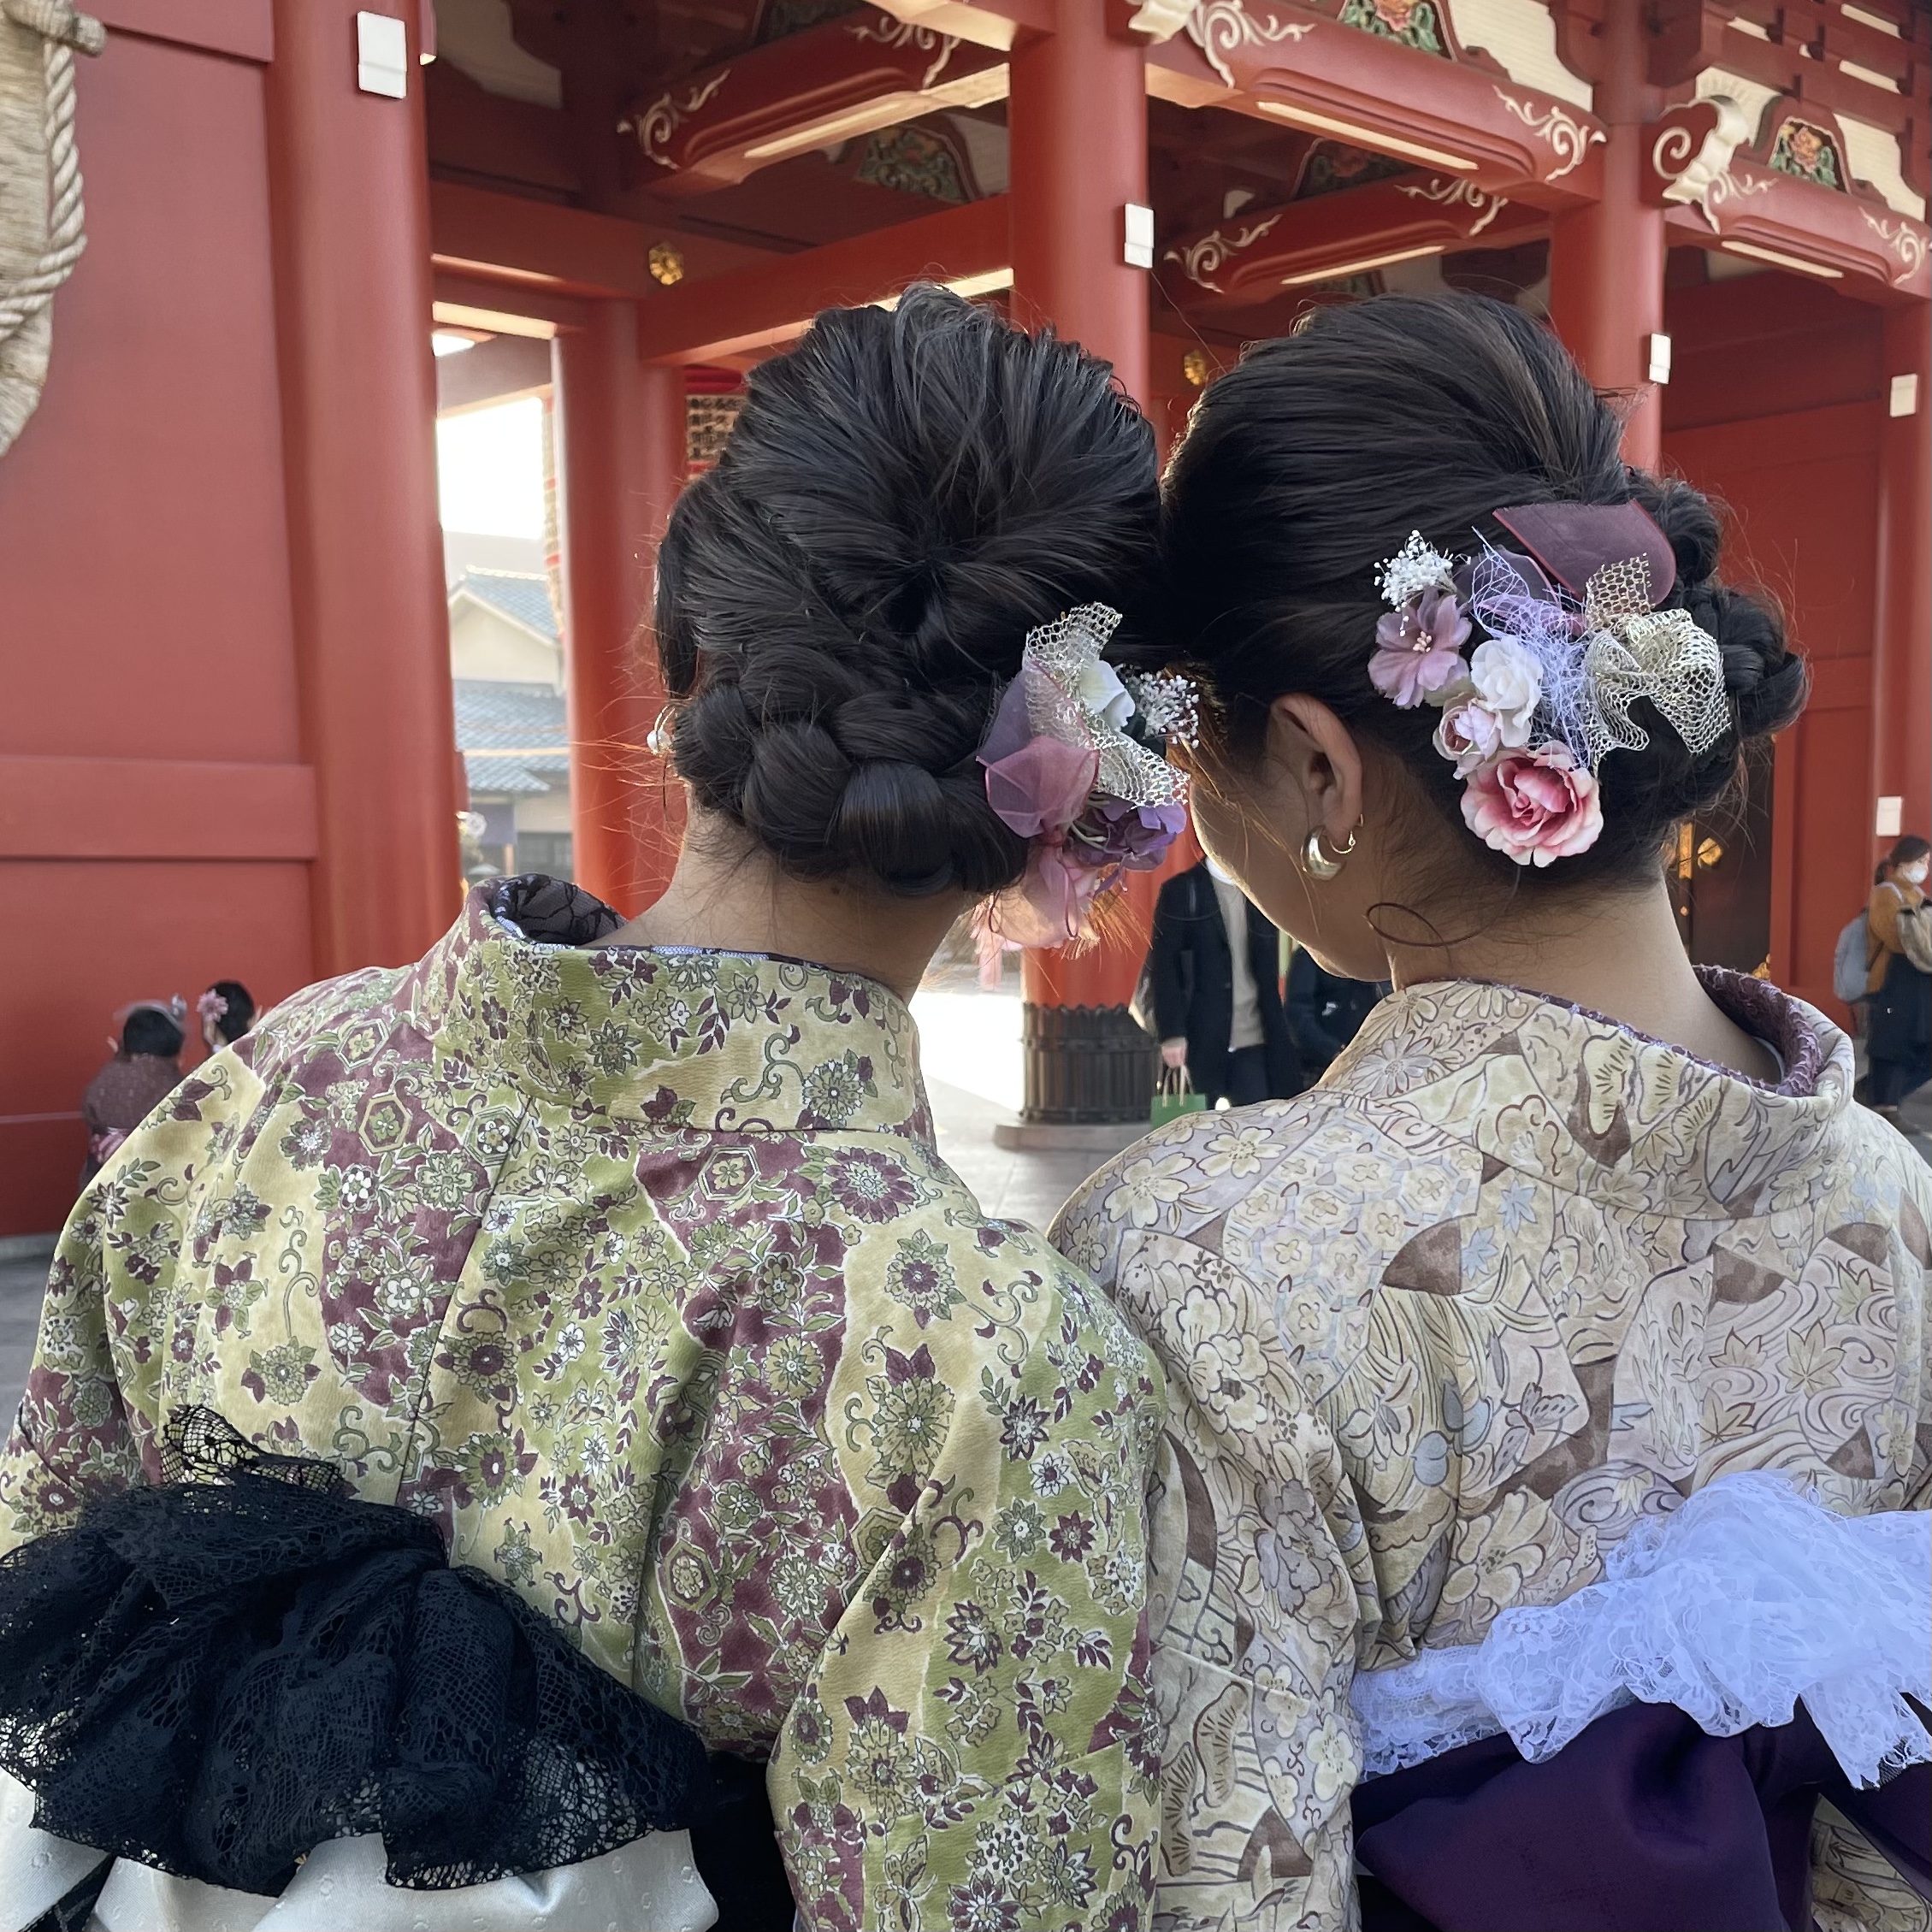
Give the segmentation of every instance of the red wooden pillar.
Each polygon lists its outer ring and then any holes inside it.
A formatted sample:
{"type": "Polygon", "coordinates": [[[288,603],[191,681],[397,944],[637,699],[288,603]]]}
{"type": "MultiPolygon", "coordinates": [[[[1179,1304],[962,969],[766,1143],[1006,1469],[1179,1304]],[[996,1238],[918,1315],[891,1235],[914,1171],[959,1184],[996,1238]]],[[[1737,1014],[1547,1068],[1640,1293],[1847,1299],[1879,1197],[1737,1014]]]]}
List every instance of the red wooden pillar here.
{"type": "MultiPolygon", "coordinates": [[[[639,532],[645,579],[642,618],[633,645],[634,668],[651,724],[654,724],[666,702],[649,622],[654,600],[654,562],[669,516],[688,476],[687,382],[683,367],[640,364],[641,443],[646,470],[645,521],[639,532]]],[[[639,905],[653,902],[671,879],[684,827],[684,794],[670,772],[669,760],[646,751],[638,811],[639,905]]]]}
{"type": "MultiPolygon", "coordinates": [[[[1888,417],[1883,425],[1878,539],[1878,598],[1872,668],[1873,798],[1896,797],[1903,801],[1900,830],[1932,836],[1932,335],[1926,304],[1916,303],[1888,310],[1884,323],[1885,374],[1888,393],[1904,387],[1899,378],[1911,377],[1911,411],[1888,417]]],[[[1881,854],[1893,841],[1886,835],[1876,841],[1881,854]]]]}
{"type": "Polygon", "coordinates": [[[1663,282],[1667,249],[1664,210],[1645,204],[1642,192],[1645,126],[1662,109],[1663,94],[1647,78],[1644,0],[1604,0],[1602,30],[1596,42],[1595,111],[1609,129],[1603,153],[1603,193],[1600,201],[1556,215],[1551,232],[1550,318],[1557,334],[1597,387],[1629,393],[1634,403],[1622,441],[1627,461],[1654,469],[1661,452],[1661,399],[1648,376],[1650,336],[1663,329],[1663,282]]]}
{"type": "Polygon", "coordinates": [[[275,57],[266,72],[266,106],[294,617],[304,741],[316,777],[320,849],[313,870],[315,966],[320,974],[415,958],[446,927],[458,907],[460,882],[452,752],[454,733],[436,488],[427,168],[413,4],[405,99],[358,92],[355,0],[274,0],[275,57]]]}
{"type": "MultiPolygon", "coordinates": [[[[1149,333],[1146,274],[1124,262],[1124,208],[1147,201],[1147,117],[1143,46],[1110,32],[1106,0],[1055,0],[1055,32],[1013,49],[1008,103],[1014,316],[1030,326],[1050,321],[1058,334],[1113,363],[1122,387],[1145,408],[1149,399],[1149,333]]],[[[1022,971],[1026,1007],[1026,1121],[1055,1124],[1144,1119],[1152,1078],[1152,1047],[1126,1012],[1146,949],[1153,895],[1152,879],[1138,874],[1114,898],[1100,942],[1083,953],[1027,954],[1022,971]]]]}
{"type": "Polygon", "coordinates": [[[646,743],[663,700],[641,624],[647,613],[651,554],[682,477],[684,459],[682,372],[640,363],[635,304],[611,300],[594,304],[587,328],[557,337],[552,353],[570,751],[574,866],[577,882],[631,916],[663,889],[673,855],[663,835],[661,801],[646,743]]]}

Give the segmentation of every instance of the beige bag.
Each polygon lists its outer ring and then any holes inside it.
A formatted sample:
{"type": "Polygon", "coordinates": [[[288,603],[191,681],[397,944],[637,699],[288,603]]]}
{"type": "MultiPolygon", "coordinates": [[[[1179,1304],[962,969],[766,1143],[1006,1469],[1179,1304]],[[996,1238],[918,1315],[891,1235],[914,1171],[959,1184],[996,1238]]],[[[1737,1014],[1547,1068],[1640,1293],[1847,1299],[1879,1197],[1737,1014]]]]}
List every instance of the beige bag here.
{"type": "Polygon", "coordinates": [[[1922,972],[1932,973],[1932,904],[1916,908],[1902,907],[1896,921],[1900,948],[1910,963],[1922,972]]]}

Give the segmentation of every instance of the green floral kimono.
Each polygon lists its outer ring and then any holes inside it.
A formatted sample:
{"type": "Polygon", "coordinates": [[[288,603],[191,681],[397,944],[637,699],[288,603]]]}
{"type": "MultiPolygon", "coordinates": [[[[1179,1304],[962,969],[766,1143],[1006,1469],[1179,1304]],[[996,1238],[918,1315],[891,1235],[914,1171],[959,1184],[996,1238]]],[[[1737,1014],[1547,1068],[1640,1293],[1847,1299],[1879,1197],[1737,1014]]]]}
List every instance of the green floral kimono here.
{"type": "Polygon", "coordinates": [[[5,1545],[69,1521],[89,1492],[158,1474],[156,1433],[174,1409],[207,1403],[260,1443],[334,1456],[363,1496],[434,1515],[453,1554],[516,1586],[610,1670],[689,1720],[712,1745],[771,1759],[768,1787],[803,1922],[811,1927],[1135,1928],[1150,1910],[1158,1745],[1149,1731],[1145,1492],[1164,1415],[1158,1370],[1108,1302],[1033,1232],[989,1219],[936,1155],[908,1013],[876,984],[768,957],[576,947],[613,929],[616,915],[571,888],[528,879],[477,891],[454,930],[416,967],[364,972],[304,991],[197,1072],[125,1145],[77,1206],[55,1261],[35,1363],[0,1477],[5,1545]]]}

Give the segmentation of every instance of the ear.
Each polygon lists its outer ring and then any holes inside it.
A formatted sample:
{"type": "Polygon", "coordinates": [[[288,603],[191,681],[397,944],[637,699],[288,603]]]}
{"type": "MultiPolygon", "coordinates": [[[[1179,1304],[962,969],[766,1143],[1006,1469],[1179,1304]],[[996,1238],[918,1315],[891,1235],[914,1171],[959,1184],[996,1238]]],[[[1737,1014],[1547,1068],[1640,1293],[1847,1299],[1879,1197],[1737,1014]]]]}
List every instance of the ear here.
{"type": "Polygon", "coordinates": [[[1363,759],[1351,734],[1331,709],[1318,700],[1303,694],[1290,694],[1276,699],[1270,709],[1267,738],[1268,755],[1294,778],[1308,803],[1310,827],[1320,827],[1333,847],[1345,846],[1364,815],[1363,759]]]}

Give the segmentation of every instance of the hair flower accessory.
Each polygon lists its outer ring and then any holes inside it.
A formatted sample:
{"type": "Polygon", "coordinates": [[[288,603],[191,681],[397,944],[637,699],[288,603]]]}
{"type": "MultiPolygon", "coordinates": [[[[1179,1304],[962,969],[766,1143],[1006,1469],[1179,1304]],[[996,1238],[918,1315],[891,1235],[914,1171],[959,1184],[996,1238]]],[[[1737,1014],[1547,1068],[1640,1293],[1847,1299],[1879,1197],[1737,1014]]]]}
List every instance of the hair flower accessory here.
{"type": "Polygon", "coordinates": [[[1431,588],[1380,620],[1377,629],[1378,648],[1370,662],[1369,675],[1376,688],[1403,708],[1414,708],[1426,699],[1442,696],[1465,677],[1468,668],[1460,654],[1472,629],[1452,591],[1431,588]]]}
{"type": "Polygon", "coordinates": [[[988,802],[1009,829],[1032,843],[1023,880],[983,907],[976,919],[984,972],[992,972],[1002,948],[1060,946],[1080,937],[1094,900],[1125,871],[1153,869],[1185,824],[1185,777],[1127,731],[1137,712],[1136,693],[1100,654],[1121,617],[1107,606],[1086,605],[1028,634],[1019,673],[1006,689],[981,752],[988,802]]]}
{"type": "Polygon", "coordinates": [[[1465,784],[1462,813],[1472,830],[1519,864],[1542,866],[1589,848],[1603,828],[1598,766],[1610,750],[1643,748],[1650,735],[1631,715],[1634,705],[1647,700],[1696,758],[1715,748],[1731,724],[1717,643],[1684,609],[1657,609],[1675,581],[1669,542],[1640,505],[1534,505],[1498,509],[1495,518],[1534,554],[1526,555],[1487,546],[1458,568],[1417,533],[1377,573],[1390,612],[1380,619],[1368,672],[1375,688],[1405,709],[1429,700],[1443,708],[1433,743],[1465,784]],[[1461,653],[1476,623],[1487,633],[1465,660],[1461,653]]]}
{"type": "Polygon", "coordinates": [[[1369,675],[1376,688],[1402,708],[1414,708],[1427,699],[1443,702],[1467,676],[1460,652],[1470,635],[1470,625],[1455,594],[1452,561],[1427,544],[1419,532],[1413,532],[1400,552],[1382,564],[1377,577],[1383,596],[1394,608],[1379,622],[1369,675]]]}
{"type": "Polygon", "coordinates": [[[1556,860],[1588,849],[1600,834],[1603,821],[1598,783],[1563,743],[1551,741],[1531,750],[1506,750],[1485,760],[1469,775],[1461,806],[1466,824],[1487,844],[1519,864],[1545,867],[1556,860]]]}
{"type": "Polygon", "coordinates": [[[1502,636],[1485,640],[1472,653],[1468,669],[1477,701],[1495,722],[1497,743],[1503,747],[1520,748],[1528,744],[1542,688],[1542,671],[1535,657],[1515,638],[1502,636]]]}

